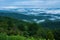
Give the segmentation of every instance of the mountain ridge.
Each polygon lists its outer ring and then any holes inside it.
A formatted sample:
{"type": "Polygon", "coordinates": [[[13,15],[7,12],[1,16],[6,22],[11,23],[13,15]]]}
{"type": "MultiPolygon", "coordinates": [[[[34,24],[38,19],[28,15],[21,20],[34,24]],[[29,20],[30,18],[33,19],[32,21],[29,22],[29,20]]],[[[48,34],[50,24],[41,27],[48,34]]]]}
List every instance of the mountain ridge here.
{"type": "MultiPolygon", "coordinates": [[[[40,12],[36,11],[32,11],[32,9],[22,9],[21,8],[22,12],[18,11],[17,12],[18,8],[17,10],[12,9],[14,10],[10,9],[12,10],[0,10],[0,16],[5,16],[12,17],[17,19],[21,19],[29,21],[33,21],[37,22],[35,21],[40,22],[43,20],[45,20],[43,22],[47,19],[52,21],[56,20],[60,20],[60,14],[56,13],[58,14],[47,13],[44,11],[38,11],[40,12]],[[23,11],[24,10],[26,11],[23,11]]],[[[39,8],[39,10],[40,10],[40,9],[39,8]]],[[[20,10],[20,9],[19,9],[19,10],[20,10]]]]}

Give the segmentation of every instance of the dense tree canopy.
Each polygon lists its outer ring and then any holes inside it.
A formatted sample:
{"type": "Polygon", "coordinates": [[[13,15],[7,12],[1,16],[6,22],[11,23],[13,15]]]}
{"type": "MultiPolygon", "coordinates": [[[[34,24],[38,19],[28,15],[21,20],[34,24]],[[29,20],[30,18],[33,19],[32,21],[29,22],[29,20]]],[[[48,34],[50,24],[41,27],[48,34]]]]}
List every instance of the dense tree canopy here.
{"type": "MultiPolygon", "coordinates": [[[[30,23],[32,22],[27,22],[20,20],[15,19],[7,17],[4,17],[0,16],[0,33],[4,33],[10,36],[11,35],[19,35],[27,37],[31,37],[40,38],[45,38],[46,40],[50,39],[51,40],[55,39],[58,40],[56,39],[60,40],[60,28],[59,30],[57,29],[54,30],[47,28],[41,26],[43,25],[35,23],[34,22],[30,23]]],[[[50,22],[49,21],[49,23],[50,23],[50,22]]]]}

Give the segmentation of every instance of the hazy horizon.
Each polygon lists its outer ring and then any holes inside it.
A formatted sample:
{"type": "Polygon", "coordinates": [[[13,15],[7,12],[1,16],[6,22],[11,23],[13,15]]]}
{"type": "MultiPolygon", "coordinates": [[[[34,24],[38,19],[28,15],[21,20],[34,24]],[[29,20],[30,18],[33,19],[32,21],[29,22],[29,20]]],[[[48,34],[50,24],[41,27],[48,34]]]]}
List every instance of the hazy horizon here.
{"type": "Polygon", "coordinates": [[[60,8],[60,0],[0,0],[0,8],[60,8]]]}

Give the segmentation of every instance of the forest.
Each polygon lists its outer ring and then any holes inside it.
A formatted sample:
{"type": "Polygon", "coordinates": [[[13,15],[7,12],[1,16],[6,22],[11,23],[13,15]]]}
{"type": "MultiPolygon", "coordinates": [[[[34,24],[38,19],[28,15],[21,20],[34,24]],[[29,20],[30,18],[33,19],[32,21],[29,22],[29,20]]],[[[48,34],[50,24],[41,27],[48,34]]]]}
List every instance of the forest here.
{"type": "MultiPolygon", "coordinates": [[[[49,25],[48,27],[43,27],[43,24],[38,23],[40,24],[33,22],[28,22],[16,19],[8,17],[2,16],[0,16],[0,40],[60,40],[60,25],[59,28],[54,28],[53,29],[52,24],[51,25],[49,21],[47,24],[49,24],[49,25]],[[50,26],[51,26],[51,28],[49,27],[50,26]]],[[[54,25],[58,24],[56,23],[55,21],[54,25]]],[[[47,23],[45,23],[45,24],[46,24],[47,23]]]]}

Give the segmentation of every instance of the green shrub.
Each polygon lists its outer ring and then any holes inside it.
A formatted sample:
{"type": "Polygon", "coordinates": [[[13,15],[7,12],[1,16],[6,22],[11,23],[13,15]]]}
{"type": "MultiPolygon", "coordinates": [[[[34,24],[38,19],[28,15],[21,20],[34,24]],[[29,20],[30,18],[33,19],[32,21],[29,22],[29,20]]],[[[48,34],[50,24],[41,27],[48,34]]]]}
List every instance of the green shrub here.
{"type": "Polygon", "coordinates": [[[7,35],[2,33],[0,33],[0,40],[7,40],[7,35]]]}

